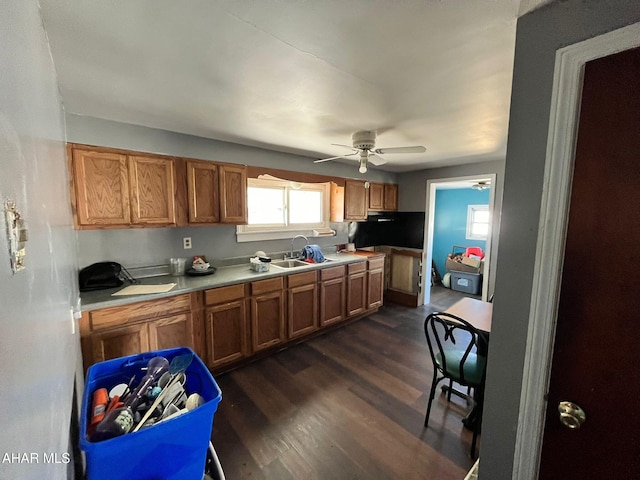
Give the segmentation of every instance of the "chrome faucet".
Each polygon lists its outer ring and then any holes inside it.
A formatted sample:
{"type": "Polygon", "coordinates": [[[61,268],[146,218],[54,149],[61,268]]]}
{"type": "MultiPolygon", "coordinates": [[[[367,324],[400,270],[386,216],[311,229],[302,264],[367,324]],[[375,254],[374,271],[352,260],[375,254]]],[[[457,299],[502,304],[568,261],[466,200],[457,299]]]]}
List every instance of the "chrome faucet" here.
{"type": "Polygon", "coordinates": [[[306,243],[305,245],[309,245],[309,241],[307,237],[303,235],[297,235],[292,238],[291,244],[291,248],[290,257],[292,259],[296,258],[300,255],[298,254],[297,253],[294,257],[294,243],[297,238],[302,238],[304,239],[306,243]]]}

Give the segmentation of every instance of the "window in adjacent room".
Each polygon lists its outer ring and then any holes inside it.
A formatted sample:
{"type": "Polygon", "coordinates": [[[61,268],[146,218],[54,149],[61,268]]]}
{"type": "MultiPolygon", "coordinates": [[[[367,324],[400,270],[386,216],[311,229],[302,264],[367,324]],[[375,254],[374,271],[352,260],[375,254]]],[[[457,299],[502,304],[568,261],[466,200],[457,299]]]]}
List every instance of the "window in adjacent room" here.
{"type": "Polygon", "coordinates": [[[257,179],[248,179],[247,205],[248,213],[248,225],[237,226],[237,238],[239,242],[248,241],[288,238],[296,234],[311,235],[313,229],[328,228],[330,215],[329,208],[329,183],[313,184],[308,184],[271,178],[265,179],[261,178],[257,179]]]}
{"type": "Polygon", "coordinates": [[[489,205],[468,205],[466,235],[466,239],[481,240],[487,240],[489,232],[489,224],[490,220],[489,205]]]}

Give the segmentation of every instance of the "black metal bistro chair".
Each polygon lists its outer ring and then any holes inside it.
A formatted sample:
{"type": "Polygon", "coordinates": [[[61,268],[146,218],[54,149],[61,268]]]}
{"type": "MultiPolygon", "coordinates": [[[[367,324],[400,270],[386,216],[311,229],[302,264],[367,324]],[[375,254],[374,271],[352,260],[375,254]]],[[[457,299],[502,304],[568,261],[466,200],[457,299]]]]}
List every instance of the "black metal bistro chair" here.
{"type": "Polygon", "coordinates": [[[434,368],[434,374],[430,392],[424,426],[428,427],[429,417],[438,382],[449,379],[449,387],[448,400],[450,400],[453,382],[473,389],[474,406],[465,424],[473,430],[473,437],[471,447],[471,457],[475,459],[477,436],[480,429],[486,372],[486,355],[488,344],[488,334],[477,329],[467,321],[457,316],[445,313],[433,313],[426,318],[424,326],[427,341],[434,368]]]}

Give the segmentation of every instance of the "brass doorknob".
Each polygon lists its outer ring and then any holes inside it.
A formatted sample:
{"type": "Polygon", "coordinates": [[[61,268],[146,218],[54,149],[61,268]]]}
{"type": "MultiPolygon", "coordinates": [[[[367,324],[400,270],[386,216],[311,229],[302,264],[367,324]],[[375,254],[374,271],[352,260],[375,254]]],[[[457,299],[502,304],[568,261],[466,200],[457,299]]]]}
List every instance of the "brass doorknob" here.
{"type": "Polygon", "coordinates": [[[569,429],[579,429],[586,419],[586,415],[583,409],[579,406],[571,402],[563,401],[559,403],[558,409],[560,416],[560,422],[569,429]]]}

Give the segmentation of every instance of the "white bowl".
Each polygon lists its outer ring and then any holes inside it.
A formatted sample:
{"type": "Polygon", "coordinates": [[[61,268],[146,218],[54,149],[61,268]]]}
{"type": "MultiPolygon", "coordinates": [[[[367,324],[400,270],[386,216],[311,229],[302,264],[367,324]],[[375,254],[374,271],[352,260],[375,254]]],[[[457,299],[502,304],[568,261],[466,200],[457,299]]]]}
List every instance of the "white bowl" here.
{"type": "Polygon", "coordinates": [[[210,268],[210,264],[209,263],[205,263],[203,264],[193,264],[193,269],[197,271],[205,271],[209,269],[210,268]]]}

